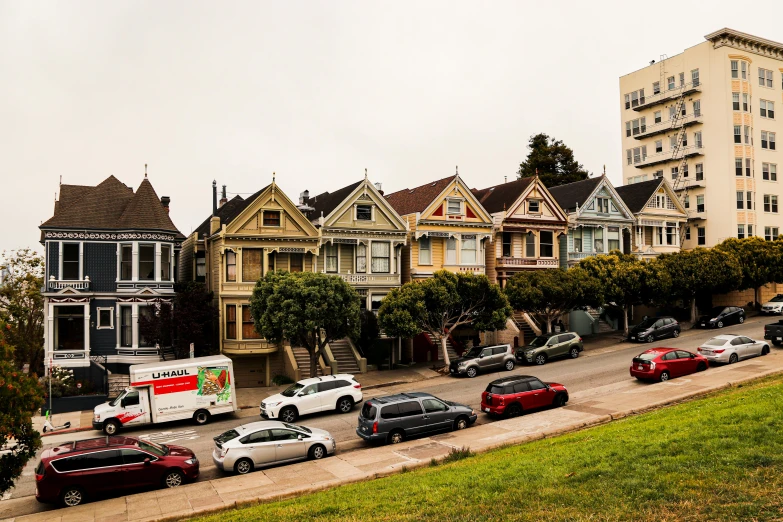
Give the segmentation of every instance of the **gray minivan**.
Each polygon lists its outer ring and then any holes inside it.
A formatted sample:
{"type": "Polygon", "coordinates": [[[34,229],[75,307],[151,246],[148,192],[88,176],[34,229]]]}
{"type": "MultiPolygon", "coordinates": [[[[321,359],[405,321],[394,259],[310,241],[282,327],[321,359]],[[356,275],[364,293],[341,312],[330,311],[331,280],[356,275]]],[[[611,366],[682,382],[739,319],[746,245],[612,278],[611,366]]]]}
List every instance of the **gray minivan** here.
{"type": "Polygon", "coordinates": [[[477,413],[468,406],[440,399],[430,394],[419,392],[411,392],[370,399],[365,402],[358,418],[358,426],[355,432],[363,439],[369,441],[384,441],[394,444],[399,443],[410,437],[442,430],[456,430],[465,429],[476,421],[477,413]]]}

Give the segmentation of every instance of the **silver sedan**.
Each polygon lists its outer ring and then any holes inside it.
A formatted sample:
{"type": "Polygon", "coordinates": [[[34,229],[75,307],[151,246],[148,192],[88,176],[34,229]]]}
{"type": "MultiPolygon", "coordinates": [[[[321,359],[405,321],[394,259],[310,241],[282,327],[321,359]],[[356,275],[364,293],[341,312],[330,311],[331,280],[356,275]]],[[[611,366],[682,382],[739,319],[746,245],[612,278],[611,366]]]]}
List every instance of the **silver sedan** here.
{"type": "Polygon", "coordinates": [[[213,461],[220,470],[232,470],[239,474],[246,474],[257,468],[306,459],[320,459],[335,452],[336,446],[335,440],[327,431],[276,421],[258,421],[234,428],[214,438],[215,446],[213,453],[213,461]]]}
{"type": "Polygon", "coordinates": [[[764,341],[756,341],[748,337],[737,335],[724,334],[713,337],[704,343],[698,348],[698,352],[711,362],[728,363],[734,363],[740,360],[769,353],[770,349],[768,344],[764,341]]]}

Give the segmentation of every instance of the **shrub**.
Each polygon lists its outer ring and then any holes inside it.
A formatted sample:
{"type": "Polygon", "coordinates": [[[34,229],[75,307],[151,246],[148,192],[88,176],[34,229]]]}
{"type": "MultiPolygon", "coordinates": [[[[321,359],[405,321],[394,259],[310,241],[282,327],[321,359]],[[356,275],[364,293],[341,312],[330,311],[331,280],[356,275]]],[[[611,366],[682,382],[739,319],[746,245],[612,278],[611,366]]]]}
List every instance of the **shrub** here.
{"type": "Polygon", "coordinates": [[[292,384],[294,381],[286,375],[282,374],[277,374],[272,378],[271,383],[272,384],[276,386],[278,386],[288,384],[292,384]]]}

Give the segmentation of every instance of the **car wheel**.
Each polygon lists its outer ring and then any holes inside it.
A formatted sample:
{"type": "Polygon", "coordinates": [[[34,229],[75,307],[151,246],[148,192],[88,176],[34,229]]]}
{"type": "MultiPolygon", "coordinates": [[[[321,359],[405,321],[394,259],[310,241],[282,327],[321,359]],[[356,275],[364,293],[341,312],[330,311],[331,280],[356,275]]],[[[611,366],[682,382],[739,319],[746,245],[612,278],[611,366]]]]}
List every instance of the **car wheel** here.
{"type": "Polygon", "coordinates": [[[320,444],[316,444],[309,449],[308,455],[311,460],[319,460],[323,458],[328,454],[324,446],[320,444]]]}
{"type": "Polygon", "coordinates": [[[164,480],[164,485],[168,488],[174,488],[178,487],[182,485],[184,481],[184,476],[182,472],[178,470],[171,470],[165,475],[164,480]]]}
{"type": "Polygon", "coordinates": [[[208,423],[210,419],[210,413],[205,410],[199,410],[195,412],[193,418],[194,422],[198,425],[204,425],[208,423]]]}
{"type": "Polygon", "coordinates": [[[82,504],[84,500],[84,493],[80,488],[76,487],[67,487],[63,492],[61,496],[61,503],[67,507],[73,507],[82,504]]]}
{"type": "Polygon", "coordinates": [[[660,380],[660,382],[665,382],[669,380],[670,376],[670,375],[668,371],[662,371],[659,378],[660,380]]]}
{"type": "Polygon", "coordinates": [[[405,433],[401,430],[394,430],[389,434],[388,438],[388,442],[392,444],[397,444],[403,442],[405,439],[405,433]]]}
{"type": "Polygon", "coordinates": [[[767,355],[770,351],[770,349],[768,345],[764,345],[762,348],[761,353],[762,356],[767,355]]]}
{"type": "Polygon", "coordinates": [[[337,410],[341,413],[349,413],[353,409],[354,403],[352,398],[348,397],[342,397],[338,402],[337,406],[337,410]]]}
{"type": "Polygon", "coordinates": [[[703,362],[699,362],[696,369],[697,372],[701,372],[706,370],[707,368],[706,364],[703,362]]]}
{"type": "Polygon", "coordinates": [[[455,420],[453,429],[456,430],[461,430],[466,429],[469,425],[469,421],[467,417],[461,416],[455,420]]]}
{"type": "Polygon", "coordinates": [[[578,358],[579,356],[579,351],[577,347],[572,347],[570,351],[570,357],[574,359],[578,358]]]}
{"type": "Polygon", "coordinates": [[[473,378],[477,376],[477,369],[474,367],[469,367],[466,372],[466,373],[469,378],[473,378]]]}
{"type": "Polygon", "coordinates": [[[105,422],[103,429],[104,433],[109,436],[115,435],[120,429],[121,425],[116,419],[110,419],[105,422]]]}
{"type": "Polygon", "coordinates": [[[543,365],[547,362],[547,358],[546,354],[537,354],[535,358],[535,363],[538,365],[543,365]]]}
{"type": "Polygon", "coordinates": [[[523,410],[521,406],[517,403],[513,403],[508,406],[505,411],[506,415],[511,418],[516,417],[522,414],[523,410]]]}
{"type": "Polygon", "coordinates": [[[738,362],[738,355],[735,353],[729,357],[729,364],[733,364],[737,362],[738,362]]]}
{"type": "Polygon", "coordinates": [[[739,324],[743,324],[745,320],[745,317],[744,316],[740,316],[739,319],[739,324]]]}
{"type": "Polygon", "coordinates": [[[249,473],[253,471],[254,467],[253,461],[247,458],[242,458],[237,461],[234,466],[234,471],[238,474],[243,475],[249,473]]]}
{"type": "Polygon", "coordinates": [[[566,395],[562,393],[558,393],[554,398],[553,402],[553,406],[556,407],[560,407],[564,406],[567,401],[566,400],[566,395]]]}
{"type": "Polygon", "coordinates": [[[674,330],[673,335],[674,339],[675,338],[679,337],[680,333],[680,331],[678,330],[674,330]]]}
{"type": "Polygon", "coordinates": [[[505,364],[505,368],[507,371],[511,371],[514,369],[515,365],[514,361],[510,360],[507,360],[505,364]]]}
{"type": "Polygon", "coordinates": [[[717,328],[723,328],[724,326],[724,325],[723,321],[718,321],[717,326],[717,328]]]}
{"type": "Polygon", "coordinates": [[[655,337],[651,334],[647,337],[646,342],[649,343],[653,343],[655,339],[653,338],[655,337]]]}
{"type": "Polygon", "coordinates": [[[298,416],[296,409],[292,407],[287,407],[280,411],[279,417],[281,421],[288,423],[292,423],[295,422],[298,416]]]}

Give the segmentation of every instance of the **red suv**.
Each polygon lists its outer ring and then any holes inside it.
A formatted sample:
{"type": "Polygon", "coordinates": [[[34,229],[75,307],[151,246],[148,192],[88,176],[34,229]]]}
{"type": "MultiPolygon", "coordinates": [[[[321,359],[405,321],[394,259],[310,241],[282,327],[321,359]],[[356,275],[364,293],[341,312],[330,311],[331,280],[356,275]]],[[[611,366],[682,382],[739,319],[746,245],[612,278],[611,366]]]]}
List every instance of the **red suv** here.
{"type": "Polygon", "coordinates": [[[630,369],[630,375],[640,380],[647,380],[664,382],[672,378],[706,370],[708,366],[708,360],[702,355],[679,349],[657,347],[647,350],[633,359],[630,369]]]}
{"type": "Polygon", "coordinates": [[[110,493],[124,489],[153,486],[177,487],[186,481],[195,480],[199,473],[199,463],[197,457],[190,449],[172,445],[160,445],[135,438],[113,436],[70,442],[44,451],[36,470],[36,499],[40,502],[60,502],[66,506],[75,506],[81,504],[87,496],[110,493]]]}
{"type": "Polygon", "coordinates": [[[536,377],[530,376],[518,375],[495,380],[489,383],[486,389],[482,394],[481,405],[481,410],[491,415],[505,415],[511,417],[519,415],[524,411],[550,406],[561,407],[569,400],[567,389],[562,384],[554,383],[544,383],[536,377]]]}

